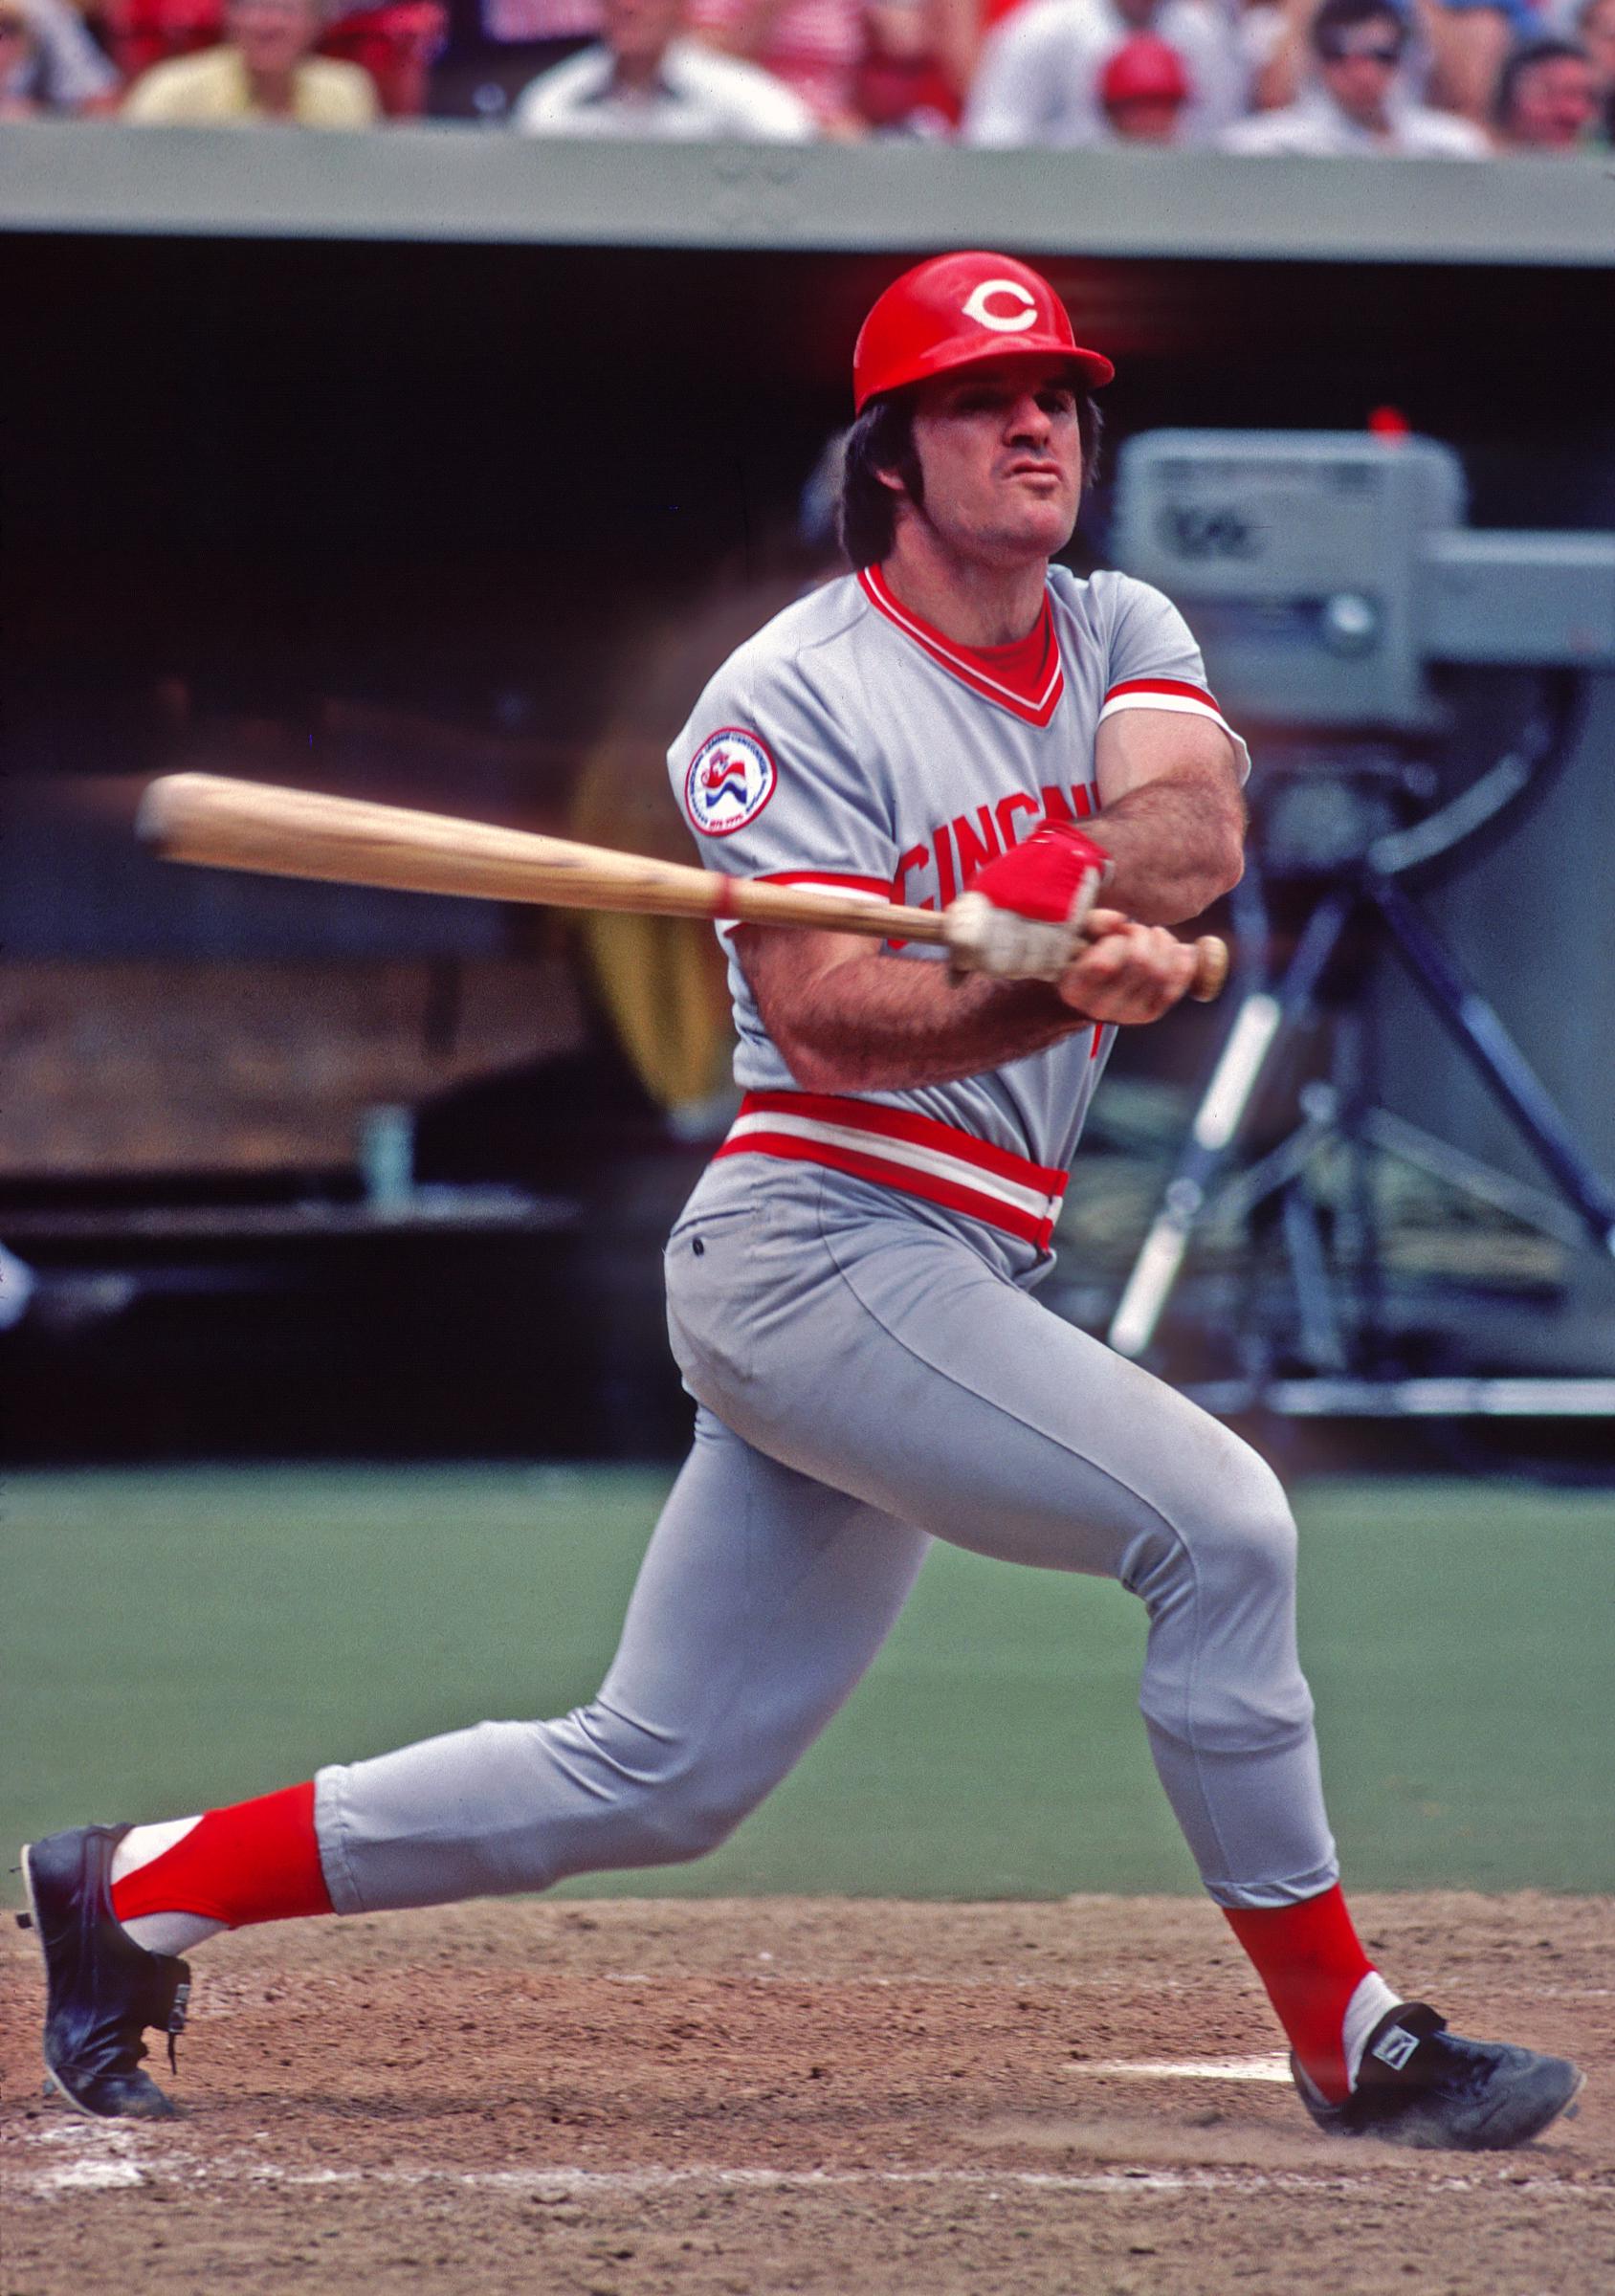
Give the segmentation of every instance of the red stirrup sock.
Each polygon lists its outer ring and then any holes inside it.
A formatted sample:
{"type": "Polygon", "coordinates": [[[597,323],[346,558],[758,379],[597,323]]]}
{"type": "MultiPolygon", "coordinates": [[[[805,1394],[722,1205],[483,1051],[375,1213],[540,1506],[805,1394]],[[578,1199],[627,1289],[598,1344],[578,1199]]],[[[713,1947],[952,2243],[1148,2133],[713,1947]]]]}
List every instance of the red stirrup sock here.
{"type": "Polygon", "coordinates": [[[1317,1896],[1288,1906],[1268,1909],[1224,1908],[1228,1920],[1258,1974],[1301,2066],[1328,2102],[1340,2103],[1351,2093],[1363,2043],[1374,2023],[1400,1998],[1371,1966],[1357,1934],[1338,1885],[1317,1896]]]}
{"type": "Polygon", "coordinates": [[[315,1834],[312,1780],[250,1801],[203,1814],[174,1841],[172,1826],[148,1830],[165,1841],[152,1856],[141,1859],[143,1828],[136,1828],[120,1846],[118,1863],[127,1866],[129,1853],[140,1861],[112,1882],[112,1911],[122,1925],[153,1914],[189,1913],[232,1928],[332,1911],[315,1834]]]}

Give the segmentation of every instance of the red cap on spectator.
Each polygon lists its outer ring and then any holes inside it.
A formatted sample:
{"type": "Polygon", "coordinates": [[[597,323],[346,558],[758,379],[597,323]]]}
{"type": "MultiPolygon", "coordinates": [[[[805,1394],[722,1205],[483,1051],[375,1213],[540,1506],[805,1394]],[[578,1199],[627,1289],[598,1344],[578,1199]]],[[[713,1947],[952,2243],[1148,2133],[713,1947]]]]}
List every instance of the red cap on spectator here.
{"type": "Polygon", "coordinates": [[[1170,44],[1155,35],[1142,33],[1129,39],[1112,55],[1099,77],[1098,92],[1102,103],[1108,106],[1133,100],[1184,101],[1191,95],[1191,86],[1184,59],[1170,44]]]}
{"type": "Polygon", "coordinates": [[[876,394],[1013,352],[1068,358],[1085,385],[1099,386],[1113,379],[1115,367],[1102,354],[1077,346],[1067,309],[1048,281],[1027,266],[1006,255],[972,250],[931,258],[900,276],[875,300],[860,331],[853,354],[854,406],[858,412],[876,394]]]}

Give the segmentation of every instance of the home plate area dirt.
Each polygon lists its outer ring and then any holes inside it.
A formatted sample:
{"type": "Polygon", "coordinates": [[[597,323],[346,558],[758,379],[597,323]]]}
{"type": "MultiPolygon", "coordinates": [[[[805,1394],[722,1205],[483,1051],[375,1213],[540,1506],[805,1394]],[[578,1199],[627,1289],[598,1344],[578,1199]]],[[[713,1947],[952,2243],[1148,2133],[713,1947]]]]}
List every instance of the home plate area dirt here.
{"type": "Polygon", "coordinates": [[[1441,1893],[1361,1898],[1357,1910],[1373,1953],[1407,1991],[1431,1994],[1457,2028],[1576,2054],[1590,2076],[1579,2115],[1519,2153],[1463,2156],[1327,2141],[1310,2128],[1289,2088],[1265,2003],[1214,1910],[1193,1900],[1085,1898],[1055,1904],[903,1904],[829,1900],[520,1902],[254,1931],[203,1947],[175,2090],[186,2117],[159,2126],[88,2123],[41,2096],[35,2028],[40,1993],[33,1941],[7,1925],[1,2064],[5,2296],[117,2290],[564,2291],[569,2296],[849,2291],[854,2296],[1083,2296],[1128,2292],[1419,2290],[1519,2296],[1615,2290],[1615,1916],[1607,1900],[1441,1893]]]}

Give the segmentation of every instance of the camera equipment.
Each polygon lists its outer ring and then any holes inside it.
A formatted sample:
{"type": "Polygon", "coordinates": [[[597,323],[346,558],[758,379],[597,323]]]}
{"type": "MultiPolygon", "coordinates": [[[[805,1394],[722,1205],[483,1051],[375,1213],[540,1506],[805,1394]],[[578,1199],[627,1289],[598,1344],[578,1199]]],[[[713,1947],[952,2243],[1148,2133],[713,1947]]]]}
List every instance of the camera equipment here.
{"type": "Polygon", "coordinates": [[[1294,1414],[1578,1414],[1615,1411],[1615,1380],[1406,1378],[1380,1325],[1377,1220],[1369,1159],[1388,1156],[1559,1239],[1615,1253],[1615,1200],[1499,1019],[1405,890],[1402,878],[1454,854],[1527,796],[1540,796],[1574,744],[1587,672],[1615,664],[1615,535],[1468,530],[1463,469],[1450,448],[1412,435],[1172,430],[1131,440],[1118,457],[1115,556],[1129,572],[1159,584],[1184,609],[1203,646],[1211,683],[1230,719],[1260,733],[1262,762],[1248,877],[1234,897],[1242,993],[1177,1167],[1114,1314],[1109,1343],[1131,1358],[1149,1349],[1196,1230],[1210,1217],[1275,1211],[1293,1294],[1285,1326],[1246,1334],[1238,1377],[1195,1391],[1215,1409],[1266,1406],[1294,1414]],[[1360,990],[1365,928],[1369,951],[1394,950],[1554,1181],[1557,1196],[1527,1187],[1376,1105],[1373,1032],[1360,990]],[[1442,794],[1450,709],[1439,681],[1455,665],[1509,665],[1535,673],[1538,706],[1514,743],[1455,795],[1442,794]],[[1294,1031],[1321,1017],[1333,1040],[1332,1079],[1302,1088],[1298,1128],[1239,1172],[1230,1170],[1263,1082],[1294,1031]],[[1331,1198],[1320,1178],[1343,1159],[1347,1183],[1331,1198]],[[1285,952],[1274,922],[1294,927],[1285,952]]]}

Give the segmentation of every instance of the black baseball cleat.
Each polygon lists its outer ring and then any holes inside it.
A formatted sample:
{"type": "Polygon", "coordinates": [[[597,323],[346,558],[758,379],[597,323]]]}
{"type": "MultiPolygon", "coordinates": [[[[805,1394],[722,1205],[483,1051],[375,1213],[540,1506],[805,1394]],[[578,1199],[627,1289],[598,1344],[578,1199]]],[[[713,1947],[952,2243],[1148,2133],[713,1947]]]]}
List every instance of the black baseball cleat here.
{"type": "Polygon", "coordinates": [[[190,1972],[185,1959],[146,1952],[131,1939],[111,1911],[110,1880],[114,1852],[130,1826],[91,1826],[59,1832],[23,1849],[22,1866],[31,1911],[44,1959],[47,1983],[44,2059],[53,2083],[71,2106],[90,2116],[161,2118],[175,2115],[176,2107],[141,2067],[144,2030],[150,2026],[167,2034],[170,2067],[175,2065],[174,2037],[185,2026],[190,1972]]]}
{"type": "Polygon", "coordinates": [[[1385,2142],[1422,2149],[1502,2150],[1527,2143],[1573,2107],[1584,2078],[1574,2063],[1512,2045],[1473,2042],[1448,2032],[1445,2020],[1426,2003],[1403,2003],[1378,2021],[1365,2045],[1357,2088],[1338,2106],[1324,2099],[1293,2055],[1292,2069],[1300,2098],[1317,2126],[1331,2135],[1374,2137],[1385,2142]]]}

